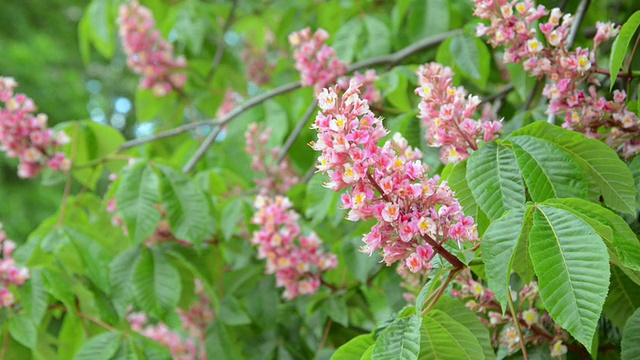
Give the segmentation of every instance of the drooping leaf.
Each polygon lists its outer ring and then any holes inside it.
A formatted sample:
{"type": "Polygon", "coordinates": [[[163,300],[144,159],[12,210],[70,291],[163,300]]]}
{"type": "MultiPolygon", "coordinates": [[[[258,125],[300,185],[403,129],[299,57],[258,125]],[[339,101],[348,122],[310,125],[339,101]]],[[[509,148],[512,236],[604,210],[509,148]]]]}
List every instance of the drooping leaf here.
{"type": "Polygon", "coordinates": [[[117,351],[119,347],[122,334],[118,332],[106,332],[93,337],[82,346],[74,358],[74,360],[109,360],[117,351]]]}
{"type": "Polygon", "coordinates": [[[413,360],[417,359],[420,352],[420,329],[421,319],[416,315],[413,316],[400,318],[393,321],[380,335],[376,340],[374,349],[372,355],[372,360],[413,360]]]}
{"type": "Polygon", "coordinates": [[[629,318],[624,328],[623,333],[621,344],[621,350],[622,348],[621,357],[622,360],[634,360],[640,358],[640,310],[636,310],[634,314],[629,318]]]}
{"type": "Polygon", "coordinates": [[[129,305],[133,296],[133,285],[131,280],[133,272],[136,267],[139,260],[140,252],[140,246],[129,249],[120,254],[110,263],[109,268],[110,281],[112,288],[112,298],[114,306],[121,317],[124,316],[126,309],[129,305]]]}
{"type": "Polygon", "coordinates": [[[609,260],[605,245],[595,231],[579,217],[567,211],[542,205],[535,208],[533,225],[530,235],[530,253],[539,282],[541,298],[554,321],[564,328],[589,350],[609,287],[609,260]]]}
{"type": "Polygon", "coordinates": [[[574,160],[566,153],[549,141],[529,136],[513,136],[508,139],[513,143],[517,162],[533,200],[539,202],[556,197],[566,197],[587,198],[586,180],[582,170],[574,160]]]}
{"type": "Polygon", "coordinates": [[[333,38],[333,47],[339,59],[347,63],[353,61],[358,50],[357,45],[363,31],[364,31],[362,23],[359,18],[353,18],[342,26],[338,31],[333,38]]]}
{"type": "Polygon", "coordinates": [[[38,334],[35,326],[30,316],[26,315],[13,315],[9,320],[9,324],[8,328],[11,335],[16,341],[25,346],[31,349],[35,348],[37,341],[38,334]]]}
{"type": "Polygon", "coordinates": [[[483,350],[475,335],[467,328],[442,311],[433,308],[422,320],[422,326],[420,330],[420,360],[434,359],[451,360],[458,360],[462,359],[475,360],[485,359],[483,350]]]}
{"type": "Polygon", "coordinates": [[[466,176],[469,186],[477,203],[486,215],[492,220],[499,218],[506,210],[523,208],[525,201],[525,187],[513,153],[510,148],[491,142],[472,154],[468,161],[466,176]]]}
{"type": "Polygon", "coordinates": [[[161,218],[161,214],[156,205],[160,203],[159,180],[157,175],[152,168],[145,163],[141,162],[134,165],[123,174],[118,188],[116,194],[116,201],[118,212],[124,221],[126,225],[130,235],[136,244],[142,243],[150,236],[154,233],[161,218]]]}
{"type": "Polygon", "coordinates": [[[375,341],[373,336],[370,334],[363,334],[355,337],[343,345],[335,352],[331,358],[331,360],[343,360],[360,359],[369,347],[373,345],[375,341]]]}
{"type": "Polygon", "coordinates": [[[610,90],[612,90],[615,84],[619,71],[620,71],[631,40],[637,29],[640,25],[640,11],[636,11],[623,25],[612,46],[610,57],[610,73],[611,81],[610,90]]]}
{"type": "Polygon", "coordinates": [[[543,121],[537,121],[513,133],[512,136],[527,135],[550,141],[573,157],[583,170],[587,176],[589,183],[594,183],[596,188],[596,198],[591,198],[592,202],[600,196],[604,199],[604,204],[613,209],[627,214],[635,216],[635,199],[638,192],[634,185],[633,177],[628,167],[610,147],[598,140],[587,138],[582,134],[572,131],[566,130],[543,121]]]}
{"type": "Polygon", "coordinates": [[[137,301],[143,310],[156,314],[160,314],[171,309],[175,308],[179,301],[181,292],[181,285],[179,273],[177,271],[160,250],[156,248],[153,248],[148,251],[143,251],[132,276],[132,280],[135,297],[137,301]]]}

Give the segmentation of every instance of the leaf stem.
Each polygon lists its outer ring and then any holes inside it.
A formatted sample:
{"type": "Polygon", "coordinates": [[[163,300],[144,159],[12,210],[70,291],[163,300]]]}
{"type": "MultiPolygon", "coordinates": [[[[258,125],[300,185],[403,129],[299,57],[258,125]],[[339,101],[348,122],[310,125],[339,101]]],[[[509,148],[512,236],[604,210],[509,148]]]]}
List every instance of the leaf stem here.
{"type": "Polygon", "coordinates": [[[421,316],[425,315],[433,308],[440,298],[450,283],[453,279],[463,268],[457,268],[450,271],[448,276],[446,280],[442,283],[434,295],[428,296],[430,297],[426,300],[430,303],[422,310],[421,316]]]}
{"type": "Polygon", "coordinates": [[[323,348],[328,338],[328,335],[333,324],[333,321],[331,317],[329,317],[327,321],[327,323],[324,330],[323,337],[321,341],[319,346],[319,350],[323,348]]]}
{"type": "Polygon", "coordinates": [[[510,310],[512,314],[514,324],[516,328],[518,334],[520,346],[522,351],[524,360],[529,360],[529,358],[523,336],[520,326],[519,322],[519,318],[514,305],[513,300],[511,296],[511,291],[509,288],[507,293],[507,298],[510,310]]]}

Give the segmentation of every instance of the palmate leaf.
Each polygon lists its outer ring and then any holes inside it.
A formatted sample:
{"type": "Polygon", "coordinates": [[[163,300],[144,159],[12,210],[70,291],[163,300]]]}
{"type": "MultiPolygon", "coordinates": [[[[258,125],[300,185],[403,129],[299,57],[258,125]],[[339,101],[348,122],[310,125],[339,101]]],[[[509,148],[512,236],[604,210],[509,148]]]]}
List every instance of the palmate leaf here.
{"type": "Polygon", "coordinates": [[[475,335],[467,328],[442,311],[433,308],[423,319],[420,331],[420,360],[460,360],[464,359],[475,360],[480,360],[485,359],[483,350],[475,335]]]}
{"type": "Polygon", "coordinates": [[[610,270],[608,254],[605,245],[595,231],[579,217],[567,211],[543,205],[535,207],[532,227],[529,238],[529,245],[531,257],[539,282],[541,298],[554,321],[564,328],[589,350],[608,290],[610,270]]]}
{"type": "Polygon", "coordinates": [[[161,217],[160,211],[156,208],[156,204],[160,203],[159,180],[157,175],[152,168],[145,163],[141,162],[134,165],[123,174],[116,193],[116,200],[118,212],[124,221],[130,235],[136,244],[144,242],[147,238],[153,234],[156,229],[161,217]]]}
{"type": "Polygon", "coordinates": [[[588,194],[585,178],[581,168],[568,154],[550,142],[529,136],[515,136],[508,139],[515,145],[514,150],[518,165],[527,185],[532,199],[538,203],[549,198],[566,197],[587,198],[588,194]]]}
{"type": "Polygon", "coordinates": [[[380,335],[376,340],[375,346],[371,358],[373,360],[413,360],[417,359],[420,352],[420,329],[421,319],[416,315],[412,316],[400,318],[393,321],[380,335]]]}
{"type": "Polygon", "coordinates": [[[466,178],[473,195],[483,212],[492,220],[499,218],[506,211],[517,208],[523,208],[525,201],[525,188],[513,152],[507,147],[492,142],[487,144],[473,154],[468,160],[466,178]]]}
{"type": "Polygon", "coordinates": [[[512,136],[521,135],[526,135],[546,140],[551,142],[571,156],[585,172],[588,182],[595,185],[596,198],[601,196],[607,206],[614,210],[635,216],[635,203],[637,191],[632,174],[628,167],[611,148],[597,140],[587,138],[582,134],[564,129],[544,122],[535,122],[513,133],[512,136]]]}

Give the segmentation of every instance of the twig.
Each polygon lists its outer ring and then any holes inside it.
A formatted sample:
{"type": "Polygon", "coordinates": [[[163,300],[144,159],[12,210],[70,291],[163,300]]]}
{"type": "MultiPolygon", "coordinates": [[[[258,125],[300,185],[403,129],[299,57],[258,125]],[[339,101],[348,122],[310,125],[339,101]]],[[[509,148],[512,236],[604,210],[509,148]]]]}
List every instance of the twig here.
{"type": "Polygon", "coordinates": [[[451,270],[446,280],[442,283],[433,297],[429,303],[426,308],[423,309],[421,316],[426,315],[435,305],[444,292],[448,285],[453,279],[463,268],[457,268],[452,270],[451,270]]]}
{"type": "Polygon", "coordinates": [[[226,44],[224,40],[224,36],[226,32],[229,28],[233,20],[237,6],[238,0],[232,0],[230,12],[223,25],[220,36],[217,39],[217,46],[213,61],[212,66],[206,78],[206,84],[210,83],[212,79],[220,65],[224,54],[226,44]]]}
{"type": "MultiPolygon", "coordinates": [[[[383,65],[394,66],[404,59],[416,53],[436,46],[451,36],[461,32],[458,30],[454,30],[431,37],[422,40],[406,47],[395,53],[366,60],[353,64],[347,70],[349,73],[366,68],[383,65]]],[[[297,82],[284,85],[251,99],[230,112],[219,121],[219,126],[222,126],[235,118],[242,113],[272,98],[297,89],[301,87],[301,83],[297,82]]],[[[184,174],[190,172],[207,150],[213,143],[215,139],[211,133],[203,142],[183,169],[184,174]]]]}
{"type": "Polygon", "coordinates": [[[317,100],[314,100],[310,105],[303,116],[287,139],[280,151],[277,159],[275,164],[280,164],[283,160],[293,144],[304,128],[308,121],[311,117],[315,111],[317,106],[317,100]]]}
{"type": "Polygon", "coordinates": [[[302,184],[307,184],[311,179],[316,172],[316,168],[315,163],[305,174],[302,178],[301,181],[302,184]]]}
{"type": "Polygon", "coordinates": [[[332,317],[331,319],[329,316],[323,335],[323,337],[320,343],[319,348],[320,349],[322,349],[324,346],[328,337],[329,332],[333,323],[332,317]]]}
{"type": "Polygon", "coordinates": [[[113,332],[118,331],[117,329],[105,323],[98,319],[94,318],[79,311],[77,311],[78,316],[91,322],[109,331],[113,332]]]}
{"type": "Polygon", "coordinates": [[[514,90],[514,84],[510,84],[508,85],[498,92],[486,97],[482,99],[482,102],[485,103],[500,99],[506,96],[512,91],[514,90]]]}
{"type": "Polygon", "coordinates": [[[529,360],[529,358],[523,336],[520,326],[517,312],[515,311],[515,307],[511,295],[511,291],[512,290],[508,289],[508,296],[507,298],[509,307],[512,314],[514,324],[516,328],[518,334],[520,346],[522,351],[524,360],[529,360]]]}
{"type": "Polygon", "coordinates": [[[190,123],[182,125],[173,129],[169,130],[150,136],[136,139],[128,141],[119,147],[118,152],[121,152],[134,147],[166,138],[175,136],[184,133],[202,126],[216,126],[220,124],[220,122],[216,120],[210,120],[208,121],[203,121],[190,123]]]}

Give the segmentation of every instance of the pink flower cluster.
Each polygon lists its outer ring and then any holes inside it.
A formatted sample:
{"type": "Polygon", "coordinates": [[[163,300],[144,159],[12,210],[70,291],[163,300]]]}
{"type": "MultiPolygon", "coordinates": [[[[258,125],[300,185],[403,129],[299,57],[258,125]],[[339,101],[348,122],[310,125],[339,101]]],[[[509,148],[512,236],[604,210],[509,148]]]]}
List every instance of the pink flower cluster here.
{"type": "Polygon", "coordinates": [[[11,256],[16,247],[16,243],[8,239],[6,234],[3,230],[1,222],[0,224],[0,248],[2,251],[2,259],[0,259],[0,278],[2,282],[2,286],[0,289],[0,308],[4,308],[11,307],[15,301],[15,297],[8,287],[13,286],[22,286],[30,276],[29,269],[25,267],[19,267],[11,256]]]}
{"type": "Polygon", "coordinates": [[[21,93],[15,94],[14,90],[18,85],[14,79],[9,77],[0,77],[0,101],[3,105],[0,109],[0,149],[10,157],[19,159],[18,175],[22,178],[32,178],[36,176],[46,167],[54,171],[68,171],[71,167],[71,161],[61,152],[56,151],[57,147],[68,143],[69,139],[64,132],[56,133],[52,130],[47,128],[47,116],[43,114],[34,115],[37,110],[35,103],[32,99],[21,93]]]}
{"type": "Polygon", "coordinates": [[[312,127],[318,131],[318,140],[310,144],[314,150],[322,152],[317,167],[319,171],[328,173],[330,181],[324,185],[335,191],[348,188],[341,198],[344,208],[350,209],[347,219],[353,221],[374,219],[378,221],[363,239],[365,244],[362,250],[370,255],[378,249],[383,249],[383,259],[389,265],[399,260],[413,273],[429,268],[436,251],[448,240],[453,240],[460,245],[478,240],[476,227],[472,218],[463,216],[462,208],[445,181],[439,185],[439,177],[427,178],[425,174],[426,169],[419,159],[421,155],[419,151],[410,147],[405,139],[397,134],[381,148],[377,143],[389,133],[370,110],[367,101],[359,98],[359,84],[352,80],[349,87],[340,98],[334,89],[324,89],[318,96],[320,111],[312,127]]]}
{"type": "Polygon", "coordinates": [[[296,62],[295,68],[301,73],[301,82],[303,86],[314,86],[316,92],[325,87],[332,85],[338,77],[346,73],[347,69],[347,65],[339,60],[332,48],[324,44],[330,35],[324,30],[319,28],[312,36],[310,28],[306,28],[300,31],[289,34],[289,42],[294,49],[294,58],[296,62]]]}
{"type": "Polygon", "coordinates": [[[282,296],[289,300],[301,295],[310,295],[315,293],[321,285],[321,277],[323,272],[333,269],[337,266],[337,258],[335,254],[326,253],[321,249],[322,242],[313,231],[307,236],[301,235],[301,229],[298,223],[299,216],[292,208],[292,204],[288,198],[281,196],[273,198],[258,195],[255,201],[255,205],[258,210],[253,216],[252,223],[261,226],[259,230],[253,233],[252,243],[258,247],[258,258],[266,260],[266,274],[276,274],[277,286],[286,288],[282,296]]]}
{"type": "Polygon", "coordinates": [[[597,75],[601,71],[596,67],[595,52],[601,43],[617,35],[620,29],[611,23],[597,22],[594,40],[594,50],[578,48],[574,51],[567,51],[568,37],[574,20],[571,14],[563,14],[560,9],[554,8],[550,12],[542,5],[536,6],[529,0],[523,2],[500,0],[475,0],[476,8],[474,14],[482,19],[491,20],[490,27],[482,24],[477,27],[477,36],[489,36],[488,42],[494,46],[505,46],[504,61],[508,63],[522,63],[525,70],[536,76],[546,76],[549,80],[542,93],[551,101],[548,110],[549,114],[564,115],[564,128],[581,132],[592,138],[604,139],[611,147],[618,150],[626,157],[631,157],[640,152],[640,123],[637,116],[629,110],[624,102],[626,95],[622,90],[615,93],[612,101],[597,95],[596,90],[600,85],[597,75]],[[581,84],[587,84],[587,90],[582,89],[581,84]],[[549,14],[546,21],[539,20],[549,14]],[[535,29],[538,22],[539,32],[535,29]]]}
{"type": "Polygon", "coordinates": [[[369,104],[379,103],[382,99],[382,96],[379,90],[375,87],[375,83],[378,79],[375,69],[368,69],[363,75],[356,71],[352,77],[343,76],[338,79],[336,83],[341,89],[347,89],[349,86],[351,80],[353,79],[359,83],[362,84],[361,89],[361,97],[363,100],[367,100],[369,104]]]}
{"type": "Polygon", "coordinates": [[[212,308],[210,299],[204,292],[200,279],[196,279],[195,284],[196,294],[199,300],[193,304],[188,311],[176,309],[180,317],[183,329],[188,335],[182,333],[171,329],[165,324],[161,322],[154,324],[148,324],[148,318],[146,314],[141,312],[134,313],[130,313],[127,317],[132,330],[161,344],[169,348],[173,359],[180,360],[206,360],[207,356],[204,347],[206,335],[206,329],[214,319],[214,312],[212,308]]]}
{"type": "MultiPolygon", "coordinates": [[[[480,319],[486,327],[493,331],[493,343],[496,347],[500,342],[507,347],[511,354],[520,348],[520,336],[515,326],[515,321],[512,315],[508,310],[503,316],[499,303],[495,300],[494,294],[479,281],[473,279],[470,271],[466,268],[453,282],[453,289],[451,294],[455,297],[465,301],[467,307],[478,314],[480,319]]],[[[524,344],[536,346],[549,345],[552,356],[561,356],[567,352],[567,347],[562,341],[569,337],[562,329],[554,324],[548,313],[540,314],[535,303],[539,301],[539,290],[536,281],[524,286],[518,294],[513,290],[511,296],[515,304],[517,315],[517,320],[522,332],[524,344]]]]}
{"type": "Polygon", "coordinates": [[[265,195],[285,194],[291,187],[298,183],[299,178],[293,169],[291,163],[288,158],[284,158],[280,164],[274,164],[279,154],[280,148],[267,149],[266,145],[269,139],[271,133],[271,129],[263,130],[263,127],[255,123],[251,123],[245,133],[246,145],[246,152],[252,156],[252,169],[256,172],[264,174],[264,178],[260,179],[256,177],[254,180],[259,189],[260,194],[265,195]]]}
{"type": "Polygon", "coordinates": [[[186,67],[186,59],[182,56],[175,58],[172,45],[166,41],[155,27],[155,21],[150,10],[136,2],[130,2],[119,6],[119,32],[123,42],[124,49],[128,57],[127,65],[135,72],[143,76],[139,85],[145,89],[151,89],[156,96],[161,97],[166,95],[174,89],[182,89],[186,81],[186,75],[177,72],[186,67]]]}
{"type": "Polygon", "coordinates": [[[427,128],[426,137],[430,146],[441,147],[441,160],[444,164],[461,162],[470,156],[469,149],[477,150],[479,141],[490,141],[497,138],[496,132],[500,130],[502,126],[500,121],[477,120],[473,118],[481,101],[477,96],[467,94],[466,90],[462,87],[453,87],[453,71],[449,68],[437,63],[430,63],[420,67],[418,73],[420,86],[414,92],[422,98],[419,107],[420,112],[418,116],[423,120],[427,128]]]}

